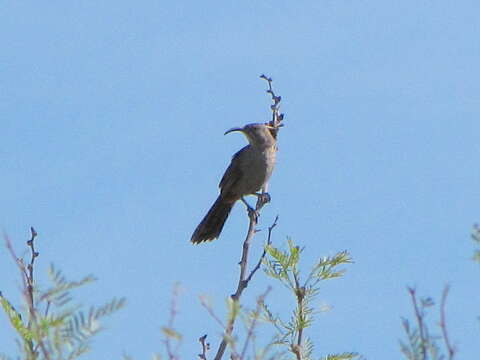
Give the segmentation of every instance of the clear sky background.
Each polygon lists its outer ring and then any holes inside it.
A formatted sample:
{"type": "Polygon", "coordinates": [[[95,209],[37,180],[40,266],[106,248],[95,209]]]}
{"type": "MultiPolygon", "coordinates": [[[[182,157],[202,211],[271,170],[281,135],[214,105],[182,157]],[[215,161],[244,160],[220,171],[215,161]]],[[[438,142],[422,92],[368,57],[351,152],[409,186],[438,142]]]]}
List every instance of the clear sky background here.
{"type": "MultiPolygon", "coordinates": [[[[38,272],[45,280],[48,264],[54,262],[71,280],[93,273],[100,281],[82,290],[76,297],[86,304],[100,304],[114,296],[127,296],[128,306],[106,322],[107,329],[93,341],[93,351],[85,359],[119,359],[124,352],[142,360],[163,349],[159,328],[167,322],[171,286],[178,281],[182,287],[176,328],[184,335],[181,357],[190,360],[201,350],[196,339],[206,333],[216,349],[220,328],[199,304],[198,294],[208,294],[222,315],[225,297],[233,292],[237,279],[240,250],[247,222],[243,206],[236,205],[219,240],[198,246],[189,244],[190,235],[217,195],[217,185],[234,152],[246,144],[241,135],[222,136],[231,127],[268,120],[270,100],[264,92],[266,84],[257,77],[264,72],[272,77],[287,117],[279,138],[278,163],[270,183],[272,202],[263,209],[259,227],[265,229],[278,213],[280,218],[273,242],[281,246],[289,236],[306,249],[302,260],[306,268],[319,257],[347,249],[355,260],[343,278],[325,283],[317,301],[318,306],[329,304],[333,309],[318,316],[309,333],[316,345],[316,355],[355,350],[369,359],[401,359],[398,342],[403,336],[400,317],[412,315],[406,285],[416,286],[420,294],[439,298],[444,284],[452,284],[447,311],[451,339],[458,349],[458,360],[478,357],[480,335],[479,267],[470,260],[474,246],[469,238],[472,225],[480,220],[480,94],[480,3],[476,1],[357,1],[349,0],[295,1],[114,1],[3,1],[0,25],[0,228],[10,235],[18,252],[22,254],[31,224],[38,230],[38,272]]],[[[4,249],[0,253],[0,291],[18,302],[19,275],[4,249]]],[[[260,272],[244,293],[248,305],[273,282],[260,272]]],[[[13,334],[2,314],[0,324],[0,352],[15,355],[13,334]]],[[[282,312],[294,304],[278,284],[269,296],[274,310],[282,312]]],[[[260,232],[256,238],[257,248],[266,235],[260,232]]]]}

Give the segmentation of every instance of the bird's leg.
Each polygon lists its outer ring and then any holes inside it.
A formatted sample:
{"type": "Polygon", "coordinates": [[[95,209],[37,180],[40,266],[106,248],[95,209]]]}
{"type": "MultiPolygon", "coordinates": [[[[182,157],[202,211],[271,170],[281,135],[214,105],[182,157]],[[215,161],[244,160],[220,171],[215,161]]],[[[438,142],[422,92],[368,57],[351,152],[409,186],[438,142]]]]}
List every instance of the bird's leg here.
{"type": "Polygon", "coordinates": [[[257,219],[259,215],[258,211],[257,211],[245,200],[243,196],[240,199],[245,205],[247,209],[248,215],[251,218],[257,219]]]}

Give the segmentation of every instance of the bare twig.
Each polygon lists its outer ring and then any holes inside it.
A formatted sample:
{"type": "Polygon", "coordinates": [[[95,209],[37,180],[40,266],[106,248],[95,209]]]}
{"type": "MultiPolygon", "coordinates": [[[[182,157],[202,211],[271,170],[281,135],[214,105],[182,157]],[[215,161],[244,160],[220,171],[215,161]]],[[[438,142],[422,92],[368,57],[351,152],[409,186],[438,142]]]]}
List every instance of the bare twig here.
{"type": "Polygon", "coordinates": [[[180,291],[179,284],[174,284],[172,291],[172,295],[170,307],[170,312],[168,324],[168,327],[163,327],[162,330],[166,338],[163,341],[166,347],[168,358],[170,360],[174,360],[178,359],[178,349],[180,345],[180,337],[174,329],[174,322],[176,317],[178,313],[178,309],[177,305],[179,292],[180,291]],[[173,348],[171,339],[176,337],[177,341],[177,345],[173,348]]]}
{"type": "Polygon", "coordinates": [[[29,278],[31,281],[33,287],[33,280],[34,262],[39,253],[35,251],[34,242],[35,237],[36,239],[37,233],[33,227],[30,228],[31,232],[31,236],[30,240],[27,241],[27,245],[31,250],[31,257],[29,265],[27,266],[29,273],[29,278]]]}
{"type": "Polygon", "coordinates": [[[414,306],[415,315],[419,331],[421,351],[422,351],[422,359],[425,360],[427,359],[427,341],[425,332],[424,317],[423,313],[419,308],[417,299],[416,298],[416,291],[414,288],[408,287],[408,291],[411,297],[413,306],[414,306]]]}
{"type": "MultiPolygon", "coordinates": [[[[240,274],[236,292],[231,295],[231,299],[237,304],[245,288],[247,287],[253,276],[260,267],[262,262],[266,255],[266,250],[264,250],[257,263],[246,278],[246,273],[250,241],[255,231],[255,227],[257,222],[257,218],[255,214],[251,213],[250,215],[250,221],[248,233],[243,245],[242,256],[240,263],[240,274]]],[[[228,340],[232,334],[235,317],[228,320],[227,326],[225,326],[219,317],[215,313],[212,308],[201,295],[200,299],[202,306],[205,307],[208,312],[212,317],[224,330],[224,338],[221,343],[214,359],[221,359],[227,346],[228,340]]],[[[272,241],[271,238],[272,232],[278,221],[278,215],[273,224],[268,229],[268,237],[267,244],[270,245],[272,241]]]]}
{"type": "Polygon", "coordinates": [[[266,291],[260,296],[257,299],[257,305],[254,313],[253,314],[253,318],[247,332],[247,336],[240,357],[241,360],[245,359],[245,357],[249,342],[253,335],[254,329],[256,325],[257,320],[264,305],[264,302],[265,298],[271,290],[271,287],[268,287],[266,291]]]}
{"type": "Polygon", "coordinates": [[[276,138],[278,133],[279,128],[283,126],[282,121],[284,117],[284,114],[279,113],[280,104],[281,100],[281,96],[277,96],[274,92],[272,86],[273,79],[263,74],[259,77],[267,82],[269,87],[266,92],[271,95],[272,100],[273,104],[271,105],[272,117],[271,121],[268,124],[273,128],[271,131],[273,136],[276,138]]]}
{"type": "Polygon", "coordinates": [[[258,261],[256,265],[251,271],[249,275],[246,279],[247,283],[251,280],[251,279],[257,270],[258,271],[266,255],[266,246],[271,245],[272,241],[271,240],[271,235],[273,230],[277,225],[278,219],[278,215],[277,215],[272,225],[269,226],[268,231],[267,245],[265,246],[263,252],[258,261]]]}
{"type": "MultiPolygon", "coordinates": [[[[23,259],[17,257],[10,240],[7,235],[4,234],[5,244],[12,258],[16,264],[20,272],[22,277],[23,287],[23,292],[29,311],[29,318],[27,326],[30,330],[31,326],[32,314],[34,314],[34,311],[32,311],[33,303],[31,302],[32,296],[29,296],[28,285],[28,279],[27,281],[29,275],[26,270],[23,259]]],[[[29,353],[33,358],[35,355],[35,349],[33,341],[29,340],[26,345],[29,353]]]]}
{"type": "MultiPolygon", "coordinates": [[[[250,212],[249,215],[250,220],[246,238],[243,244],[241,259],[239,263],[240,267],[240,274],[236,292],[231,295],[231,299],[237,304],[245,288],[247,287],[253,276],[260,266],[261,262],[265,256],[266,252],[262,253],[259,261],[246,278],[250,242],[253,237],[257,223],[258,218],[258,213],[250,212]]],[[[231,317],[228,322],[224,332],[224,337],[215,356],[215,360],[221,360],[227,345],[227,339],[232,335],[235,317],[231,317]]],[[[276,224],[278,217],[277,217],[273,225],[269,229],[269,237],[268,242],[271,243],[271,233],[276,224]]],[[[260,208],[257,203],[256,212],[260,211],[260,208]]]]}
{"type": "MultiPolygon", "coordinates": [[[[30,228],[31,236],[26,245],[31,249],[31,256],[30,261],[26,267],[24,260],[18,257],[17,256],[9,239],[5,234],[5,243],[22,276],[23,286],[23,291],[28,308],[29,316],[27,327],[29,330],[33,329],[37,332],[39,329],[37,323],[37,311],[35,307],[34,294],[34,263],[39,254],[35,249],[34,245],[34,241],[37,235],[37,233],[33,227],[30,228]]],[[[28,352],[34,357],[37,352],[38,348],[40,348],[45,359],[50,360],[50,356],[42,339],[42,334],[37,334],[38,336],[36,347],[32,339],[27,342],[28,352]]]]}
{"type": "Polygon", "coordinates": [[[453,346],[451,345],[448,334],[446,323],[446,318],[445,314],[446,302],[449,291],[449,285],[446,285],[443,291],[441,300],[440,311],[440,326],[442,331],[442,335],[448,354],[448,359],[451,360],[453,359],[455,354],[455,350],[453,346]]]}
{"type": "Polygon", "coordinates": [[[34,276],[34,264],[35,260],[39,253],[35,251],[34,240],[37,235],[37,233],[33,227],[31,227],[31,238],[27,241],[27,245],[31,251],[31,255],[30,262],[27,266],[28,273],[24,270],[26,282],[26,291],[27,301],[29,306],[30,316],[28,327],[30,328],[31,324],[31,321],[35,319],[35,312],[33,295],[34,281],[33,274],[34,276]]]}
{"type": "MultiPolygon", "coordinates": [[[[247,287],[248,283],[245,279],[247,266],[250,242],[252,238],[255,233],[255,228],[257,224],[257,215],[253,212],[249,212],[249,217],[250,219],[249,226],[245,240],[243,244],[242,250],[242,254],[240,262],[240,272],[239,279],[235,293],[231,295],[231,299],[237,304],[245,288],[247,287]]],[[[219,360],[223,357],[227,344],[227,340],[231,335],[233,331],[234,321],[235,323],[235,317],[231,317],[228,321],[227,325],[225,329],[223,338],[221,343],[215,356],[215,360],[219,360]]]]}
{"type": "Polygon", "coordinates": [[[202,360],[207,360],[206,355],[207,352],[210,348],[210,344],[206,342],[207,335],[205,334],[199,338],[199,342],[201,343],[202,349],[202,353],[198,354],[199,358],[202,360]]]}
{"type": "Polygon", "coordinates": [[[220,325],[222,329],[225,329],[225,326],[222,321],[214,311],[212,307],[207,301],[206,297],[204,296],[199,296],[200,301],[201,305],[205,308],[212,318],[220,325]]]}
{"type": "MultiPolygon", "coordinates": [[[[250,220],[249,227],[246,238],[243,245],[242,256],[240,263],[240,274],[236,292],[231,295],[231,299],[237,304],[245,288],[247,287],[253,276],[260,266],[262,261],[266,254],[265,249],[259,260],[248,276],[246,278],[246,273],[250,241],[254,234],[257,221],[257,216],[253,213],[249,213],[250,220]]],[[[235,320],[235,316],[228,320],[228,322],[224,332],[224,337],[215,356],[215,360],[221,360],[227,345],[227,340],[231,337],[235,320]]],[[[277,225],[278,215],[273,223],[269,228],[269,232],[267,244],[271,244],[271,235],[274,228],[277,225]]]]}

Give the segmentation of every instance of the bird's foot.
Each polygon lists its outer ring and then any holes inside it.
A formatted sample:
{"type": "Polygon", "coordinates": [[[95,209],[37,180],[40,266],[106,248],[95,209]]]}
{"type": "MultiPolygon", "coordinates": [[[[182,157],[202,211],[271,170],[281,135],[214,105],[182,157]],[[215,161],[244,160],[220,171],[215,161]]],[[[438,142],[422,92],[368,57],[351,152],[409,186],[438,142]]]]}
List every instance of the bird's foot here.
{"type": "Polygon", "coordinates": [[[260,208],[271,201],[271,197],[269,193],[265,192],[261,193],[257,193],[255,194],[258,198],[257,207],[261,207],[260,208]]]}

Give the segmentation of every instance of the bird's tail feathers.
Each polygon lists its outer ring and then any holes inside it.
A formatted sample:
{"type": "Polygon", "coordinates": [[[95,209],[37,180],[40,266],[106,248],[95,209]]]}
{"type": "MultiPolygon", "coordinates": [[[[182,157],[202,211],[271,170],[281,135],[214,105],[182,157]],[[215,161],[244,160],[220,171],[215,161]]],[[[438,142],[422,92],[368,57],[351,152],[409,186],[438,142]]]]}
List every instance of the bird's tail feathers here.
{"type": "Polygon", "coordinates": [[[216,238],[218,238],[222,230],[226,220],[235,202],[230,202],[226,201],[219,196],[208,212],[200,223],[195,230],[191,238],[191,242],[195,244],[202,243],[200,242],[210,241],[216,238]]]}

